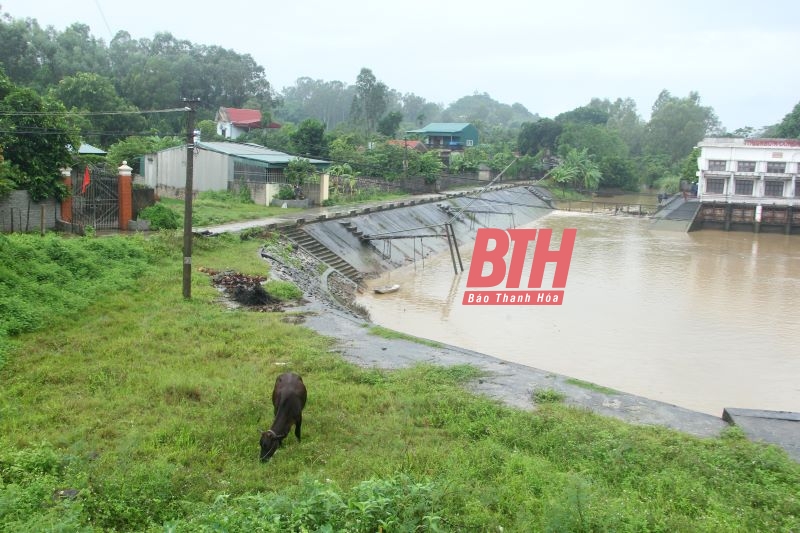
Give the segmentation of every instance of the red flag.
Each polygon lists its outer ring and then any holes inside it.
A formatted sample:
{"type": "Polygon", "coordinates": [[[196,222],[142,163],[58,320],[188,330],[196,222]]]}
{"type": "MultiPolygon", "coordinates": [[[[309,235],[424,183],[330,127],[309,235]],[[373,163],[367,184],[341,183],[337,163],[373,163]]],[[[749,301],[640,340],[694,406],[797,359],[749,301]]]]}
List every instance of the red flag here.
{"type": "Polygon", "coordinates": [[[86,190],[90,184],[90,173],[87,165],[85,169],[85,171],[82,186],[81,194],[85,194],[86,190]]]}

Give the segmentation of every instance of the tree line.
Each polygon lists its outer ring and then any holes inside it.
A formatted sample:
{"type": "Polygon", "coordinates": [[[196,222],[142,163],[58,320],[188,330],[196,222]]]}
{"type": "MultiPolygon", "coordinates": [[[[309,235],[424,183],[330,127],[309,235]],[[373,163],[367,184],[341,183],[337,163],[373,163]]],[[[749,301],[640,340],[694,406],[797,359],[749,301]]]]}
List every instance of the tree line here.
{"type": "MultiPolygon", "coordinates": [[[[369,68],[362,68],[352,83],[299,78],[294,85],[275,91],[264,70],[251,56],[213,45],[196,44],[163,31],[152,38],[133,39],[128,32],[119,31],[108,44],[92,35],[88,26],[76,22],[62,31],[41,27],[35,19],[16,19],[0,13],[0,194],[12,188],[26,188],[43,197],[63,195],[53,169],[74,163],[74,154],[64,147],[87,142],[106,149],[114,163],[182,142],[186,114],[178,111],[183,98],[199,98],[197,116],[204,140],[215,138],[213,119],[218,107],[259,108],[265,121],[280,121],[282,128],[255,130],[242,139],[302,156],[327,159],[349,171],[391,179],[414,172],[430,178],[443,169],[432,160],[383,141],[404,136],[400,133],[433,122],[469,122],[480,132],[480,145],[455,156],[448,162],[451,172],[475,171],[481,163],[499,172],[517,158],[512,174],[520,177],[548,173],[554,164],[563,168],[553,175],[563,184],[590,189],[600,186],[634,190],[642,186],[661,188],[681,175],[694,146],[707,134],[725,135],[712,108],[701,104],[699,93],[677,98],[664,89],[654,102],[649,121],[642,120],[632,99],[592,99],[587,105],[565,112],[552,119],[539,117],[518,103],[508,105],[495,101],[487,92],[464,96],[445,107],[412,93],[401,94],[380,81],[369,68]]],[[[733,135],[776,135],[790,137],[800,136],[800,103],[781,123],[759,132],[745,126],[733,135]]]]}

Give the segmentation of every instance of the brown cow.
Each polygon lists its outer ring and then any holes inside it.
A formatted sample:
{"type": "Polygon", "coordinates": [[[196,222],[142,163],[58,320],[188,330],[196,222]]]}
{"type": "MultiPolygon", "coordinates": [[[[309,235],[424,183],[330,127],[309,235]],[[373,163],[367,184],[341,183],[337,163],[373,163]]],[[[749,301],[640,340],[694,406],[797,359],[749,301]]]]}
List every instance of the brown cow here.
{"type": "Polygon", "coordinates": [[[295,425],[295,435],[299,443],[301,436],[302,413],[307,397],[307,391],[302,379],[299,375],[292,373],[285,373],[277,376],[272,396],[275,419],[270,429],[261,433],[260,444],[261,450],[260,457],[261,461],[269,460],[281,444],[282,440],[287,436],[293,424],[295,425]]]}

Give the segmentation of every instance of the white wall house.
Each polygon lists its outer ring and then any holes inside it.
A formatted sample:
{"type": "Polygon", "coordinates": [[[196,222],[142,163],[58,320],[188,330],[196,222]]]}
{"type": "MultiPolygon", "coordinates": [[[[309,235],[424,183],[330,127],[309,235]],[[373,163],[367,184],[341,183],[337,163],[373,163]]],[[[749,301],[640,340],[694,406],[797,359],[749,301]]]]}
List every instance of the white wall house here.
{"type": "Polygon", "coordinates": [[[777,139],[707,138],[698,144],[701,151],[698,161],[698,199],[704,202],[719,202],[762,205],[800,205],[800,139],[777,139]]]}
{"type": "Polygon", "coordinates": [[[253,129],[261,128],[262,115],[259,110],[220,107],[215,118],[217,134],[227,139],[236,139],[241,135],[253,129]]]}
{"type": "MultiPolygon", "coordinates": [[[[234,191],[243,186],[250,188],[252,200],[266,206],[277,193],[281,185],[288,183],[283,173],[289,162],[298,157],[254,144],[226,142],[195,142],[193,167],[193,195],[205,191],[234,191]]],[[[186,146],[180,146],[145,155],[142,161],[142,175],[136,181],[154,189],[159,196],[178,198],[183,198],[185,189],[187,152],[186,146]]],[[[327,176],[318,174],[316,183],[309,183],[303,188],[305,195],[317,204],[328,198],[327,176]]],[[[309,159],[320,173],[330,165],[328,161],[309,159]]]]}

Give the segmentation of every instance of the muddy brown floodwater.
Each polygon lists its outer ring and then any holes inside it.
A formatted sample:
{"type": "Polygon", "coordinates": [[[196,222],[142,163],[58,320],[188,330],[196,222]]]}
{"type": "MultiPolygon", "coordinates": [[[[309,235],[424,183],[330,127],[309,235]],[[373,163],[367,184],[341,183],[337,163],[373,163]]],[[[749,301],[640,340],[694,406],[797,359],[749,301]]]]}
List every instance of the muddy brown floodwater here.
{"type": "MultiPolygon", "coordinates": [[[[553,228],[554,248],[563,228],[579,229],[562,306],[462,306],[472,248],[471,242],[462,247],[465,272],[455,277],[449,253],[390,272],[370,283],[370,287],[398,283],[400,291],[384,295],[365,293],[358,301],[369,309],[374,323],[417,336],[433,339],[523,364],[718,416],[726,406],[800,412],[800,236],[711,231],[685,233],[653,230],[649,220],[558,211],[541,218],[528,227],[553,228]]],[[[545,289],[552,278],[552,268],[545,275],[545,289]]]]}

